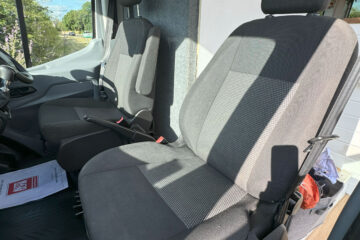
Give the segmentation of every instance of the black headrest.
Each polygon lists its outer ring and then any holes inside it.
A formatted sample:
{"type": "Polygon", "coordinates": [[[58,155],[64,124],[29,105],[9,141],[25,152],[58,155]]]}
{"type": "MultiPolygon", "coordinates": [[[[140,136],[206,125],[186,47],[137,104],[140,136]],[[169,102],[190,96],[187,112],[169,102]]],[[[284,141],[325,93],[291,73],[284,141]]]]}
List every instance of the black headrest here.
{"type": "Polygon", "coordinates": [[[279,14],[300,13],[315,13],[326,9],[329,4],[330,0],[262,0],[262,11],[266,14],[279,14]]]}
{"type": "Polygon", "coordinates": [[[138,4],[141,3],[142,0],[116,0],[119,1],[122,6],[127,7],[133,6],[138,4]]]}

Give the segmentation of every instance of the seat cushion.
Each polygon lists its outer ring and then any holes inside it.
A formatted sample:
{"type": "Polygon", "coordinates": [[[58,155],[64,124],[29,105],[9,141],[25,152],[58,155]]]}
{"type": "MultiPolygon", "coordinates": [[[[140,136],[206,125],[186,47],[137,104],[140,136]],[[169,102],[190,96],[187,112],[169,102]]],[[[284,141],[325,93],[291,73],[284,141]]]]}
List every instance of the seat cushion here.
{"type": "Polygon", "coordinates": [[[42,104],[39,111],[39,122],[41,131],[44,138],[49,142],[57,144],[63,139],[69,138],[78,135],[85,134],[103,129],[103,127],[85,121],[82,116],[86,115],[96,117],[106,120],[115,121],[121,118],[122,114],[118,109],[108,102],[97,101],[91,98],[69,98],[65,99],[61,99],[42,104]]]}
{"type": "Polygon", "coordinates": [[[214,234],[220,234],[219,237],[226,238],[234,235],[238,239],[245,239],[250,228],[249,223],[249,211],[244,203],[247,194],[240,188],[196,156],[187,148],[176,148],[169,146],[148,142],[127,145],[108,150],[96,156],[85,165],[79,176],[79,186],[81,199],[84,211],[86,224],[90,239],[157,239],[182,238],[186,235],[189,239],[214,234]],[[234,210],[227,213],[228,208],[234,210]]]}

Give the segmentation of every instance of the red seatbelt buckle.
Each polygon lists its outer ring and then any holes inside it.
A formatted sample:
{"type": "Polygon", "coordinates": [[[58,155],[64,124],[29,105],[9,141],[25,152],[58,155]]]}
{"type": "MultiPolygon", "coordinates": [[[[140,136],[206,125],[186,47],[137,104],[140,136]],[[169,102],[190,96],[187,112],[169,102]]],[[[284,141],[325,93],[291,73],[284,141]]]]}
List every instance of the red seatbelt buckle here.
{"type": "Polygon", "coordinates": [[[124,118],[122,117],[117,121],[116,122],[117,124],[121,124],[123,122],[124,118]]]}
{"type": "Polygon", "coordinates": [[[162,144],[166,144],[169,142],[162,136],[160,136],[156,141],[156,143],[162,144]]]}

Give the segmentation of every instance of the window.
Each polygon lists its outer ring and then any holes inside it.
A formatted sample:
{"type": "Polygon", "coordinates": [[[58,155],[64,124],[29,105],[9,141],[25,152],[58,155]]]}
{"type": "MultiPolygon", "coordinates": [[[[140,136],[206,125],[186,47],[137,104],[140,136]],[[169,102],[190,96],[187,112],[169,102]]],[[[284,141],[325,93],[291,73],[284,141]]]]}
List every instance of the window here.
{"type": "Polygon", "coordinates": [[[24,19],[26,27],[28,47],[32,66],[42,64],[69,54],[79,50],[88,45],[92,37],[92,5],[90,0],[0,0],[0,26],[2,33],[0,39],[0,47],[10,54],[21,64],[25,66],[24,51],[21,40],[19,21],[21,21],[16,14],[16,6],[15,1],[22,2],[24,19]]]}
{"type": "Polygon", "coordinates": [[[356,1],[351,4],[353,5],[349,5],[349,12],[347,17],[347,21],[350,23],[360,23],[360,2],[356,1]]]}
{"type": "Polygon", "coordinates": [[[324,13],[325,16],[329,16],[339,18],[344,18],[346,22],[353,23],[360,23],[360,1],[356,0],[331,0],[328,8],[324,13]]]}
{"type": "Polygon", "coordinates": [[[25,60],[23,51],[22,46],[22,42],[20,32],[19,23],[17,17],[17,11],[15,3],[15,0],[1,0],[0,3],[0,48],[8,53],[16,60],[21,64],[25,66],[25,60]]]}

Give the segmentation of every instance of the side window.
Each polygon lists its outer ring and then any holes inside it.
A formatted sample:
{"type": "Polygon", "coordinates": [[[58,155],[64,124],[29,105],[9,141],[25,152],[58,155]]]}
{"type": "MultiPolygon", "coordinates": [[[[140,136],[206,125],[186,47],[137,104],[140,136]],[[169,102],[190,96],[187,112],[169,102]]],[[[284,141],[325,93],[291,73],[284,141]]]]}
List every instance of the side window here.
{"type": "MultiPolygon", "coordinates": [[[[79,50],[87,46],[92,38],[92,8],[91,0],[22,0],[24,19],[26,27],[28,45],[32,66],[39,65],[51,61],[79,50]]],[[[15,0],[0,0],[0,25],[1,29],[0,40],[0,47],[12,56],[20,63],[25,66],[25,63],[19,25],[19,19],[16,13],[17,11],[15,0]]]]}
{"type": "Polygon", "coordinates": [[[356,0],[331,0],[328,9],[324,11],[324,15],[343,19],[349,23],[353,24],[356,23],[360,23],[360,2],[356,0]]]}
{"type": "Polygon", "coordinates": [[[25,66],[25,61],[22,44],[20,29],[17,14],[17,9],[15,4],[15,0],[1,0],[0,3],[0,48],[9,54],[22,65],[25,66]]]}
{"type": "Polygon", "coordinates": [[[352,3],[349,13],[346,20],[350,23],[360,23],[360,2],[356,1],[352,3]]]}

